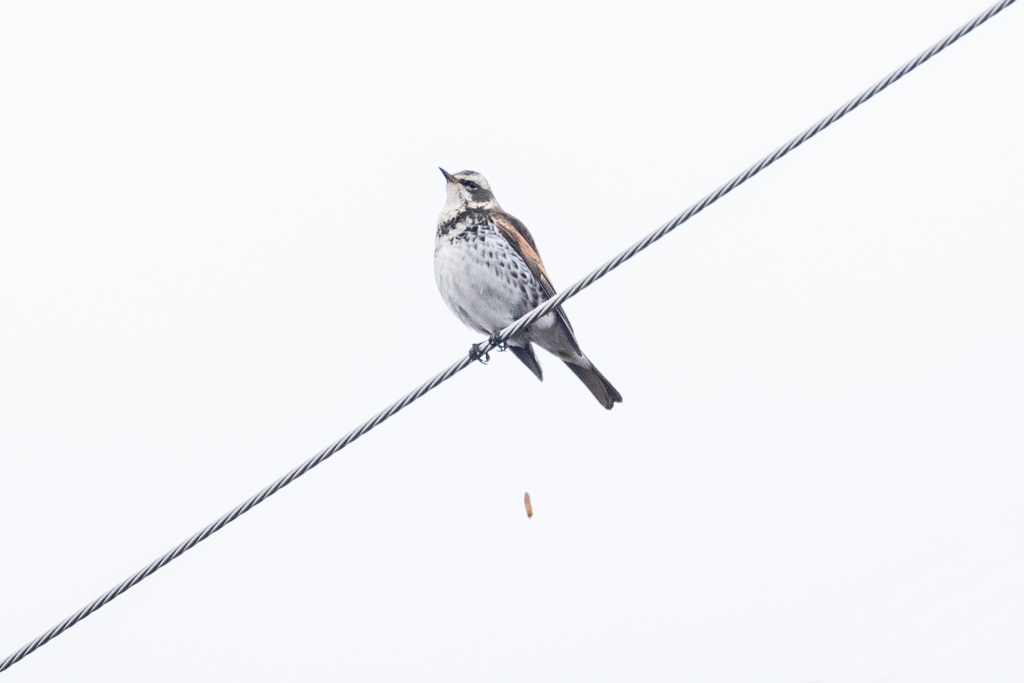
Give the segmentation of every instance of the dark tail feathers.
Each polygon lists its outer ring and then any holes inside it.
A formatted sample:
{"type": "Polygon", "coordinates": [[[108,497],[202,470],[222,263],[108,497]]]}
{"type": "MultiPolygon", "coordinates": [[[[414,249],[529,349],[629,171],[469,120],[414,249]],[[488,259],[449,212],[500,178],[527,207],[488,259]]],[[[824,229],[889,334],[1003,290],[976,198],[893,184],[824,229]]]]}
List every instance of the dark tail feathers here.
{"type": "Polygon", "coordinates": [[[601,405],[610,411],[615,403],[622,403],[622,396],[588,359],[584,356],[585,365],[579,365],[566,361],[566,364],[586,386],[592,393],[601,405]]]}

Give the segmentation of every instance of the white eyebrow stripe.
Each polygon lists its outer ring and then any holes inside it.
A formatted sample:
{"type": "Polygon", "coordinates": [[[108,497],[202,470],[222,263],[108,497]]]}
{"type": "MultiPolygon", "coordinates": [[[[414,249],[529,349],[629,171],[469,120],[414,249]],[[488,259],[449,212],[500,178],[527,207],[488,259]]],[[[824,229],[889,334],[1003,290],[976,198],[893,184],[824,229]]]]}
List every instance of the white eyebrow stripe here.
{"type": "Polygon", "coordinates": [[[491,190],[489,183],[483,175],[475,171],[465,170],[466,171],[461,171],[453,175],[457,180],[474,182],[479,185],[484,189],[491,190]]]}

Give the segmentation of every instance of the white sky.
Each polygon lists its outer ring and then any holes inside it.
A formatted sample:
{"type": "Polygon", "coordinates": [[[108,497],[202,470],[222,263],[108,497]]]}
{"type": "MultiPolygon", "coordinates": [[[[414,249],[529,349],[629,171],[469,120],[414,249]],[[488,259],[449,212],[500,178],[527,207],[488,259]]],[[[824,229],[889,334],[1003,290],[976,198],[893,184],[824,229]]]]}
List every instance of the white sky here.
{"type": "MultiPolygon", "coordinates": [[[[725,681],[897,683],[1024,680],[1024,235],[1021,215],[1024,101],[1024,7],[1014,6],[893,88],[566,305],[583,348],[625,397],[609,414],[556,359],[542,353],[543,385],[508,353],[468,370],[5,673],[6,681],[725,681]],[[523,492],[530,491],[535,517],[525,518],[523,492]]],[[[565,287],[988,6],[991,0],[862,0],[856,3],[738,1],[729,3],[536,4],[428,3],[2,3],[0,15],[0,659],[59,621],[455,360],[477,340],[444,306],[434,286],[431,249],[445,186],[437,167],[484,172],[503,207],[530,226],[557,287],[565,287]]]]}

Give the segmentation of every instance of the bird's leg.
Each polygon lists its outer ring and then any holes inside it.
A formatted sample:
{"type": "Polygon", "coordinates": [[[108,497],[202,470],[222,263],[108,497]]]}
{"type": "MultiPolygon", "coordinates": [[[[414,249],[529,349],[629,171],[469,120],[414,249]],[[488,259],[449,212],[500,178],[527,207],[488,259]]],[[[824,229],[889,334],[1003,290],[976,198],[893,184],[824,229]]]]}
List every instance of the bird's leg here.
{"type": "Polygon", "coordinates": [[[508,349],[507,342],[500,338],[500,332],[496,332],[488,339],[492,346],[500,352],[504,352],[508,349]]]}
{"type": "Polygon", "coordinates": [[[491,349],[503,352],[507,350],[508,346],[506,341],[502,340],[499,331],[491,335],[486,342],[482,342],[472,345],[469,352],[470,361],[479,361],[483,364],[489,363],[489,353],[481,351],[485,345],[490,344],[491,349]]]}
{"type": "Polygon", "coordinates": [[[469,352],[469,357],[471,361],[479,361],[485,365],[489,362],[489,354],[481,350],[487,343],[486,341],[471,345],[469,352]]]}

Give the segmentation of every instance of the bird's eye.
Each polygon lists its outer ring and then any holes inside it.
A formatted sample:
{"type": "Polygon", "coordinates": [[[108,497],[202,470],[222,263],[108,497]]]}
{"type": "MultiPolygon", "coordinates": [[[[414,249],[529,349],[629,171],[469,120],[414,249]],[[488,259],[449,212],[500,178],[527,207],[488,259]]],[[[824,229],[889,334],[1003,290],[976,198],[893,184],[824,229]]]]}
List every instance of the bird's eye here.
{"type": "Polygon", "coordinates": [[[480,186],[474,182],[466,180],[467,181],[463,181],[463,184],[467,187],[472,190],[476,190],[480,189],[480,186]]]}

